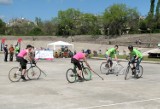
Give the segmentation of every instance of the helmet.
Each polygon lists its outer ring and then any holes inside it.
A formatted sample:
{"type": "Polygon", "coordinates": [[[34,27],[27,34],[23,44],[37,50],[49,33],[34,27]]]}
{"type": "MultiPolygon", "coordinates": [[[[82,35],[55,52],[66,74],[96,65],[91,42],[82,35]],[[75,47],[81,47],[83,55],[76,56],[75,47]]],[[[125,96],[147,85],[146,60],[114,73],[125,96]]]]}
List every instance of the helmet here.
{"type": "Polygon", "coordinates": [[[32,48],[32,44],[31,46],[30,44],[26,46],[26,49],[31,48],[32,48]]]}
{"type": "Polygon", "coordinates": [[[133,50],[133,46],[131,44],[130,46],[129,44],[128,49],[133,50]]]}
{"type": "Polygon", "coordinates": [[[116,48],[118,48],[118,45],[115,45],[116,48]]]}

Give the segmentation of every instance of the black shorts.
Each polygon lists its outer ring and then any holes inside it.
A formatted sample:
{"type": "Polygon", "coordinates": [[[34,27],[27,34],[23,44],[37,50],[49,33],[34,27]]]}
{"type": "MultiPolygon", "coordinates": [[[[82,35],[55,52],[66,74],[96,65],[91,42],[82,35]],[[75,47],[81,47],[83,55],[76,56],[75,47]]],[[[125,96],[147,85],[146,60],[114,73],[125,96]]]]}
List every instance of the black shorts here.
{"type": "Polygon", "coordinates": [[[72,63],[76,66],[77,66],[79,70],[82,70],[82,68],[79,61],[77,59],[73,58],[71,58],[71,63],[72,63]]]}
{"type": "Polygon", "coordinates": [[[26,68],[27,64],[28,61],[22,57],[17,56],[17,61],[20,62],[21,67],[22,69],[26,69],[27,67],[26,68]]]}

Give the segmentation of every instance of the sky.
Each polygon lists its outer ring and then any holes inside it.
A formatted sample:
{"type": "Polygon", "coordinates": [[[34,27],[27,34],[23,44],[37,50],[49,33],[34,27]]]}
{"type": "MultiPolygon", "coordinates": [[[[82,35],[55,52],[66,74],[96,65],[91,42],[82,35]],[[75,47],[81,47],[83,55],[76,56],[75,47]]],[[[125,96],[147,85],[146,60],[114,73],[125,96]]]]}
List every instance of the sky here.
{"type": "MultiPolygon", "coordinates": [[[[67,10],[68,8],[72,8],[77,9],[82,12],[85,13],[89,13],[101,15],[104,13],[105,9],[114,4],[121,3],[125,4],[131,8],[138,8],[136,9],[140,12],[141,16],[145,16],[149,12],[150,6],[150,0],[0,0],[0,17],[3,21],[8,22],[10,19],[15,18],[25,18],[34,21],[35,19],[35,17],[39,17],[43,20],[50,20],[53,18],[58,16],[58,11],[61,10],[67,10]]],[[[156,0],[157,3],[158,0],[156,0]]]]}

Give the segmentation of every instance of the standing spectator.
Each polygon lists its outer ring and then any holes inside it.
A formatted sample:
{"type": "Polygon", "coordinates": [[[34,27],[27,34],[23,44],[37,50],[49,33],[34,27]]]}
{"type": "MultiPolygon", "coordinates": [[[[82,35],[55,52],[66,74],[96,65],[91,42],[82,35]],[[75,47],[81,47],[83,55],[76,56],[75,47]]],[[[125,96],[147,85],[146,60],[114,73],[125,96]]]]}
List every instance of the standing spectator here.
{"type": "Polygon", "coordinates": [[[7,62],[8,56],[8,51],[7,44],[6,44],[3,49],[4,51],[4,62],[7,62]]]}
{"type": "Polygon", "coordinates": [[[91,50],[89,49],[88,48],[86,52],[89,54],[91,54],[91,50]]]}
{"type": "Polygon", "coordinates": [[[76,50],[74,50],[74,56],[76,54],[76,50]]]}
{"type": "Polygon", "coordinates": [[[82,49],[82,53],[85,53],[84,49],[82,49]]]}
{"type": "Polygon", "coordinates": [[[69,51],[69,57],[72,58],[73,57],[73,53],[70,49],[69,51]]]}
{"type": "Polygon", "coordinates": [[[136,45],[138,44],[138,40],[135,41],[136,45]]]}
{"type": "Polygon", "coordinates": [[[54,57],[57,58],[59,57],[57,52],[56,51],[54,57]]]}
{"type": "Polygon", "coordinates": [[[99,51],[100,56],[102,53],[101,48],[99,51]]]}
{"type": "Polygon", "coordinates": [[[11,61],[13,61],[14,49],[13,45],[11,44],[10,48],[9,48],[10,60],[11,61]]]}
{"type": "Polygon", "coordinates": [[[17,56],[20,51],[20,49],[18,45],[15,46],[15,50],[16,62],[17,60],[17,56]]]}
{"type": "Polygon", "coordinates": [[[142,43],[140,39],[139,38],[138,42],[140,46],[141,44],[142,43]]]}

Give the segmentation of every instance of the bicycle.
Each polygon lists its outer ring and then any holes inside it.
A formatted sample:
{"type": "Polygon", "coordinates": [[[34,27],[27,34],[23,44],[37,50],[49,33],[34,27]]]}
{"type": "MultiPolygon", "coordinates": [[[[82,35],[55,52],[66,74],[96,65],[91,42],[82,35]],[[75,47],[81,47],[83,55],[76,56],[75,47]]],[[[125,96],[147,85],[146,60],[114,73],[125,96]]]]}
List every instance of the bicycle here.
{"type": "MultiPolygon", "coordinates": [[[[69,68],[66,72],[66,78],[69,83],[73,83],[77,81],[78,81],[78,76],[77,69],[76,71],[77,66],[73,64],[73,68],[69,68]]],[[[87,81],[91,80],[92,76],[91,72],[89,68],[84,66],[83,63],[83,61],[79,61],[81,65],[82,69],[82,74],[83,80],[87,81]]]]}
{"type": "MultiPolygon", "coordinates": [[[[127,80],[130,78],[134,78],[132,77],[139,79],[137,78],[141,78],[143,74],[143,68],[140,64],[139,66],[139,70],[137,72],[136,68],[132,70],[131,65],[132,64],[130,60],[127,58],[126,59],[128,60],[128,64],[125,72],[125,76],[124,79],[127,80]],[[131,71],[131,72],[130,73],[130,71],[131,71]]],[[[137,61],[133,62],[136,63],[137,63],[137,61]]]]}
{"type": "Polygon", "coordinates": [[[102,74],[107,74],[105,75],[112,74],[116,74],[116,76],[118,76],[123,68],[124,68],[119,62],[115,61],[113,64],[112,68],[110,70],[109,65],[110,64],[106,62],[102,62],[100,66],[100,70],[102,74]]]}
{"type": "MultiPolygon", "coordinates": [[[[26,63],[31,65],[30,66],[26,71],[26,74],[29,80],[39,79],[39,78],[41,75],[42,72],[45,76],[47,76],[46,73],[39,68],[36,63],[26,63]]],[[[19,67],[13,67],[9,72],[8,77],[11,82],[18,82],[21,78],[22,72],[22,70],[19,64],[19,67]]]]}

